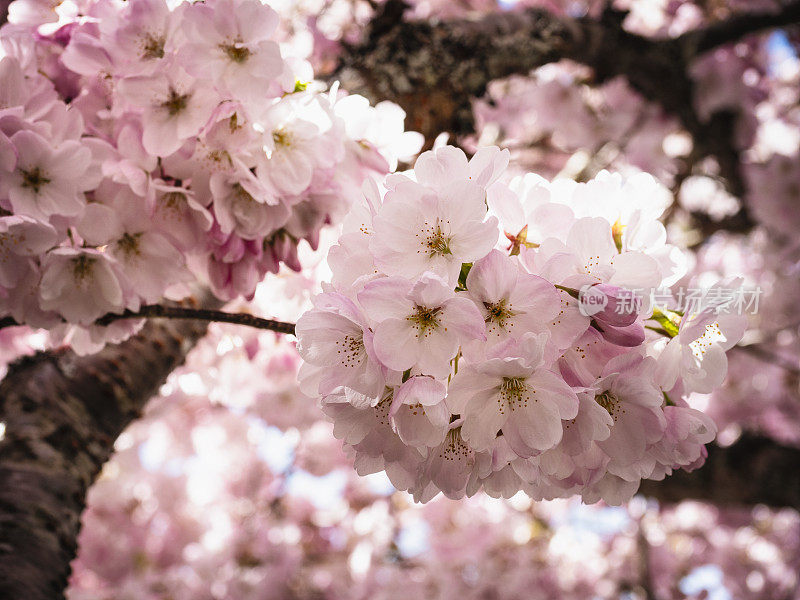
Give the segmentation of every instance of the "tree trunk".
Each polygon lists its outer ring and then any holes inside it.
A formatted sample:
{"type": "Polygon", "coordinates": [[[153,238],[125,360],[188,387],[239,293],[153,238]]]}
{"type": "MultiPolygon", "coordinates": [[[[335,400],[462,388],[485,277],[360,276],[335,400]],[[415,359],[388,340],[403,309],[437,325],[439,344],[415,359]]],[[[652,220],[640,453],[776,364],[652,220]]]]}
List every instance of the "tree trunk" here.
{"type": "Polygon", "coordinates": [[[41,353],[14,364],[0,386],[0,420],[5,426],[4,436],[0,441],[0,598],[18,600],[50,600],[62,598],[70,572],[70,563],[76,554],[77,538],[87,490],[113,450],[114,441],[127,425],[140,415],[149,398],[154,395],[170,373],[185,360],[187,353],[206,332],[207,324],[194,321],[151,321],[135,336],[121,344],[107,347],[98,354],[81,357],[69,350],[41,353]]]}

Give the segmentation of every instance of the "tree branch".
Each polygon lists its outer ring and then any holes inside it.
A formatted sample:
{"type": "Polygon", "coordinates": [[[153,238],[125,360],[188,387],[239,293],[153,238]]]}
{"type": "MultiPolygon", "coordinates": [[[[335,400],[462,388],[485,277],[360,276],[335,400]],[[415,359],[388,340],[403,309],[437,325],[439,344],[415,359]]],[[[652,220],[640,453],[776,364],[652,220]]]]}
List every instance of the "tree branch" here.
{"type": "MultiPolygon", "coordinates": [[[[377,11],[372,28],[360,45],[348,46],[332,79],[340,79],[344,88],[378,100],[391,100],[401,105],[408,115],[408,128],[423,132],[429,145],[442,130],[460,136],[474,132],[472,100],[485,94],[489,82],[515,74],[524,75],[542,65],[567,58],[593,68],[597,82],[624,75],[631,86],[647,100],[660,104],[665,111],[678,117],[694,138],[697,158],[714,155],[731,192],[741,198],[744,192],[739,153],[733,138],[735,114],[722,110],[703,122],[694,110],[692,81],[687,68],[699,54],[747,34],[800,21],[800,2],[796,0],[776,14],[744,14],[673,39],[651,39],[623,31],[617,14],[607,10],[601,20],[558,17],[539,9],[489,15],[478,21],[465,19],[439,23],[401,20],[403,1],[390,0],[388,9],[377,11]]],[[[749,223],[745,210],[739,217],[749,223]]]]}
{"type": "MultiPolygon", "coordinates": [[[[294,335],[296,324],[257,317],[248,313],[231,313],[218,310],[180,306],[154,305],[144,305],[137,311],[126,310],[122,313],[108,313],[94,322],[95,325],[106,326],[116,321],[128,319],[157,318],[192,320],[211,322],[220,322],[240,325],[294,335]]],[[[0,329],[7,327],[21,325],[10,317],[0,319],[0,329]]]]}
{"type": "Polygon", "coordinates": [[[761,361],[778,367],[795,376],[800,376],[800,362],[796,358],[792,359],[784,355],[780,354],[761,344],[750,344],[748,345],[738,345],[734,346],[734,350],[746,353],[761,361]]]}
{"type": "Polygon", "coordinates": [[[744,435],[730,447],[723,448],[716,445],[709,445],[707,461],[703,467],[693,472],[677,471],[662,481],[644,480],[640,488],[641,493],[667,503],[674,503],[689,499],[705,501],[721,506],[764,504],[773,507],[790,507],[800,511],[800,449],[781,445],[770,439],[753,435],[744,435]]]}
{"type": "Polygon", "coordinates": [[[231,313],[219,310],[204,309],[176,306],[150,305],[144,305],[137,311],[126,311],[121,314],[110,313],[104,316],[95,323],[99,325],[107,325],[114,321],[131,318],[156,318],[179,319],[191,319],[210,322],[219,322],[235,324],[266,330],[270,330],[279,333],[295,335],[295,324],[291,323],[257,317],[247,313],[231,313]]]}
{"type": "Polygon", "coordinates": [[[0,384],[0,422],[5,423],[5,433],[0,442],[0,598],[16,598],[28,600],[50,600],[62,598],[76,550],[77,538],[86,492],[113,449],[114,441],[126,426],[139,415],[149,398],[155,393],[171,371],[183,362],[188,352],[205,333],[207,325],[193,321],[148,322],[139,334],[119,345],[109,345],[97,354],[81,357],[68,350],[38,354],[15,363],[0,384]]]}
{"type": "Polygon", "coordinates": [[[687,32],[678,38],[695,54],[699,54],[720,46],[737,41],[750,34],[773,28],[782,28],[800,22],[800,1],[796,0],[785,5],[777,11],[766,13],[750,13],[738,14],[726,20],[715,23],[700,30],[687,32]]]}

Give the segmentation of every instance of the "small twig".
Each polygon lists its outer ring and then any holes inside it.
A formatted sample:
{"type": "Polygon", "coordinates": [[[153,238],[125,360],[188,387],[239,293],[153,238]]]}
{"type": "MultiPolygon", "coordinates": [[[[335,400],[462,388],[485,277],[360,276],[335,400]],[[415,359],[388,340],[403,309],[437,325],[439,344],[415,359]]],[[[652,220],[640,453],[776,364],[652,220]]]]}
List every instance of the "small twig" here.
{"type": "MultiPolygon", "coordinates": [[[[231,313],[219,310],[203,309],[175,306],[144,305],[137,312],[127,310],[121,314],[109,313],[95,321],[96,325],[106,326],[115,321],[126,319],[149,318],[189,319],[213,322],[222,322],[240,325],[287,334],[295,335],[295,324],[291,323],[257,317],[246,313],[231,313]]],[[[8,317],[0,319],[0,328],[19,325],[13,318],[8,317]]]]}
{"type": "Polygon", "coordinates": [[[145,305],[135,312],[129,311],[119,314],[110,313],[95,322],[99,325],[105,325],[117,320],[129,318],[159,318],[182,319],[193,319],[214,322],[221,322],[235,324],[287,334],[295,334],[295,324],[291,323],[257,317],[247,313],[229,313],[224,311],[171,306],[153,305],[145,305]]]}

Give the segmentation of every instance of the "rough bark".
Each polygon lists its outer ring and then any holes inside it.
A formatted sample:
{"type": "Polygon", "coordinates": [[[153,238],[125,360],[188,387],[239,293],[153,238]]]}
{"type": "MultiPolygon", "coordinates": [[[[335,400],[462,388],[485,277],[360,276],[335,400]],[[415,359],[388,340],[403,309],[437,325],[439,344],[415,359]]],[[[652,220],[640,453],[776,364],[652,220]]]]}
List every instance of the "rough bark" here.
{"type": "Polygon", "coordinates": [[[690,473],[679,471],[662,481],[644,481],[640,489],[641,493],[668,503],[691,499],[710,502],[720,506],[749,505],[762,504],[773,507],[789,507],[800,511],[800,449],[781,445],[769,439],[752,435],[745,435],[732,445],[724,448],[714,445],[708,446],[709,455],[704,467],[690,473]]]}
{"type": "MultiPolygon", "coordinates": [[[[403,21],[403,0],[388,0],[378,11],[362,43],[348,47],[333,78],[339,78],[346,89],[377,99],[389,99],[401,105],[408,114],[407,127],[424,133],[429,144],[442,130],[460,136],[474,132],[472,101],[484,95],[489,82],[516,74],[523,75],[542,65],[567,58],[593,68],[596,83],[623,75],[635,91],[679,118],[696,143],[692,161],[714,155],[731,192],[740,197],[744,194],[739,153],[733,138],[736,115],[728,111],[720,111],[702,121],[694,110],[692,81],[688,73],[691,62],[702,53],[763,29],[784,26],[800,21],[800,2],[793,1],[776,14],[741,15],[673,39],[653,39],[625,32],[621,25],[624,14],[608,10],[600,20],[558,17],[539,9],[489,15],[478,21],[465,19],[443,22],[403,21]]],[[[750,226],[745,211],[732,222],[737,228],[750,226]]]]}
{"type": "Polygon", "coordinates": [[[155,394],[170,372],[183,362],[188,352],[205,332],[208,324],[194,321],[158,321],[149,322],[140,334],[119,345],[109,346],[96,355],[81,357],[69,350],[38,354],[14,364],[0,386],[0,419],[5,425],[5,434],[0,443],[0,599],[50,600],[62,598],[70,571],[70,562],[75,556],[81,515],[87,490],[112,451],[115,439],[130,422],[139,416],[148,399],[155,394]]]}

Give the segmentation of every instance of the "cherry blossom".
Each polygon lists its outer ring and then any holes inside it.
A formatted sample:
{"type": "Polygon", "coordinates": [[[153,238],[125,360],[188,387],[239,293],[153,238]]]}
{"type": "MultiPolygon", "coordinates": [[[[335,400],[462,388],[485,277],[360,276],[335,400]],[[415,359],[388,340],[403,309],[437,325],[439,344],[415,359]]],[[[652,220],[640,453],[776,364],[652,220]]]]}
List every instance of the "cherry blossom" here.
{"type": "Polygon", "coordinates": [[[469,445],[479,451],[487,450],[500,429],[514,453],[523,458],[528,458],[556,445],[562,437],[562,420],[571,419],[577,415],[578,402],[575,393],[557,374],[542,368],[543,346],[546,341],[546,333],[536,341],[524,340],[534,347],[526,352],[527,358],[516,358],[517,352],[487,360],[479,364],[462,369],[455,377],[449,390],[448,401],[451,410],[463,416],[462,436],[469,445]]]}
{"type": "MultiPolygon", "coordinates": [[[[581,497],[587,502],[622,503],[635,493],[642,478],[662,478],[674,468],[694,469],[704,461],[703,445],[715,435],[713,423],[688,409],[683,395],[718,388],[725,373],[723,358],[745,329],[743,314],[720,314],[717,303],[698,316],[654,307],[648,295],[682,274],[657,220],[664,210],[663,189],[644,173],[628,178],[604,173],[585,183],[548,182],[529,173],[508,185],[500,181],[506,166],[504,152],[482,147],[469,162],[461,150],[445,146],[420,155],[412,172],[386,176],[382,188],[366,184],[330,253],[331,286],[298,322],[299,347],[306,360],[300,375],[306,394],[318,395],[360,474],[384,469],[396,486],[425,503],[441,492],[452,498],[475,495],[480,489],[495,497],[509,497],[521,490],[535,498],[581,497]],[[373,371],[375,387],[367,392],[360,377],[373,371]],[[348,310],[324,309],[334,298],[348,310]]],[[[722,297],[719,286],[708,293],[722,297]]]]}
{"type": "Polygon", "coordinates": [[[5,195],[9,206],[14,213],[31,217],[44,221],[54,215],[73,217],[80,215],[85,203],[81,193],[85,184],[83,178],[91,159],[90,151],[77,142],[69,140],[54,148],[41,136],[29,130],[21,130],[10,136],[9,140],[13,147],[16,157],[14,168],[5,174],[0,185],[0,194],[5,195]]]}
{"type": "Polygon", "coordinates": [[[59,236],[52,226],[29,217],[12,215],[5,217],[0,217],[0,286],[10,290],[14,287],[25,274],[31,269],[33,264],[31,259],[22,257],[34,257],[43,253],[55,245],[59,236]]]}
{"type": "Polygon", "coordinates": [[[187,74],[178,63],[170,68],[153,75],[141,75],[124,78],[119,84],[119,93],[126,103],[143,109],[142,121],[143,125],[143,145],[146,151],[157,156],[166,156],[175,152],[191,137],[197,134],[210,117],[212,108],[216,105],[216,98],[187,74]]]}
{"type": "Polygon", "coordinates": [[[40,293],[41,307],[45,310],[56,310],[68,321],[86,325],[108,312],[120,312],[125,306],[125,288],[127,282],[120,281],[120,272],[115,261],[109,255],[93,250],[78,250],[70,248],[57,248],[48,253],[42,265],[42,276],[40,293]]]}
{"type": "Polygon", "coordinates": [[[122,6],[100,0],[77,5],[62,3],[55,7],[60,23],[39,28],[52,5],[16,3],[11,24],[0,29],[0,204],[3,222],[0,311],[19,322],[49,328],[54,343],[69,342],[86,352],[99,349],[105,341],[121,341],[133,328],[95,326],[91,322],[107,313],[184,297],[199,286],[209,287],[220,299],[252,298],[259,282],[284,264],[299,271],[298,243],[317,247],[322,228],[341,222],[367,177],[384,177],[399,158],[413,155],[422,143],[420,135],[403,131],[404,111],[386,102],[375,109],[364,99],[313,81],[313,68],[275,36],[280,19],[273,9],[256,1],[223,0],[193,5],[151,0],[135,0],[122,6]],[[98,291],[97,299],[79,299],[79,295],[98,291]],[[349,123],[334,109],[339,101],[349,123]],[[355,115],[346,105],[361,107],[355,115]],[[392,124],[385,132],[378,123],[392,124]]]}
{"type": "Polygon", "coordinates": [[[487,324],[487,334],[496,340],[501,341],[511,336],[532,332],[537,333],[547,330],[547,325],[557,316],[561,305],[559,295],[555,287],[544,279],[528,274],[521,270],[513,259],[494,249],[486,256],[474,264],[466,278],[467,296],[479,307],[487,324]]]}
{"type": "Polygon", "coordinates": [[[234,90],[244,98],[253,101],[267,94],[273,81],[282,74],[284,68],[278,44],[270,39],[278,23],[278,16],[272,9],[255,0],[242,0],[217,3],[214,7],[201,4],[192,5],[186,12],[184,23],[184,35],[191,41],[181,47],[179,57],[188,72],[199,78],[209,77],[218,85],[229,90],[234,90]]]}
{"type": "Polygon", "coordinates": [[[454,358],[460,344],[473,339],[486,339],[483,319],[474,304],[465,298],[455,296],[444,280],[433,274],[425,273],[416,282],[394,277],[377,279],[367,284],[357,297],[369,319],[376,324],[374,343],[376,355],[383,364],[397,371],[418,368],[427,373],[440,376],[450,372],[450,360],[454,358]]]}
{"type": "Polygon", "coordinates": [[[185,257],[166,236],[150,228],[150,219],[144,203],[128,188],[122,188],[113,184],[103,184],[97,188],[95,199],[103,201],[88,204],[83,217],[76,227],[76,231],[90,244],[106,247],[106,254],[114,258],[121,267],[135,292],[144,302],[157,302],[170,286],[193,280],[187,267],[185,257]]]}
{"type": "Polygon", "coordinates": [[[370,241],[370,249],[378,266],[388,274],[412,277],[431,270],[454,284],[463,262],[471,262],[487,253],[496,242],[496,218],[486,218],[485,190],[477,181],[471,180],[469,167],[463,152],[445,147],[433,153],[424,153],[419,157],[424,169],[420,184],[401,176],[394,179],[374,220],[375,235],[370,241]],[[452,167],[457,172],[443,175],[439,172],[452,167]]]}
{"type": "Polygon", "coordinates": [[[653,344],[652,351],[658,358],[657,378],[664,389],[671,389],[680,380],[686,390],[704,393],[708,393],[721,384],[727,372],[727,360],[725,352],[740,340],[744,332],[745,324],[739,314],[717,313],[717,307],[709,307],[700,313],[689,315],[682,319],[678,335],[669,340],[659,340],[653,344]]]}
{"type": "Polygon", "coordinates": [[[450,422],[450,411],[445,402],[446,388],[445,384],[427,375],[412,376],[395,390],[390,411],[393,426],[402,441],[411,446],[436,446],[441,443],[450,422]]]}
{"type": "Polygon", "coordinates": [[[366,318],[356,304],[340,294],[331,293],[315,298],[316,308],[302,316],[296,327],[300,341],[298,350],[306,362],[300,372],[300,386],[306,386],[306,380],[314,384],[310,389],[312,394],[319,393],[325,395],[332,393],[341,387],[346,387],[364,396],[368,404],[383,393],[385,385],[381,365],[374,356],[373,339],[374,335],[366,323],[366,318]]]}

